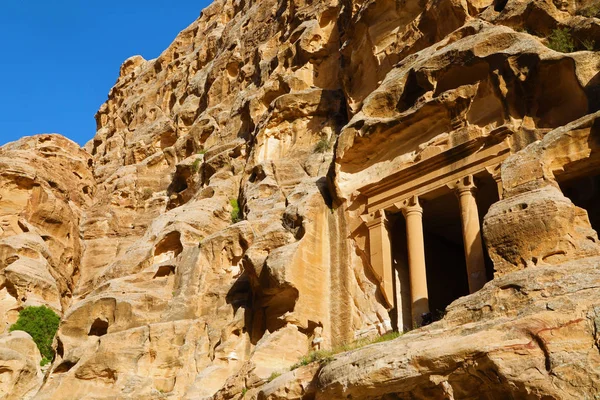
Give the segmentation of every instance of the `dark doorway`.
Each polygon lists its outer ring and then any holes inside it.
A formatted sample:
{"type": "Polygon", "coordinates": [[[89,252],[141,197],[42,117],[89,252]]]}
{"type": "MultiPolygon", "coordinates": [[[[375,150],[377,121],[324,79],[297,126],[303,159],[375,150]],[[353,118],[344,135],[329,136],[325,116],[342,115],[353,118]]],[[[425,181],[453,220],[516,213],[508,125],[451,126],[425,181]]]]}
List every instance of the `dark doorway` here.
{"type": "MultiPolygon", "coordinates": [[[[435,319],[439,319],[448,305],[457,298],[469,294],[461,224],[458,200],[452,191],[446,190],[443,194],[435,193],[426,200],[422,200],[424,239],[427,281],[429,300],[429,307],[435,319]]],[[[388,216],[392,250],[392,262],[395,277],[394,288],[396,308],[392,309],[390,313],[393,329],[410,330],[414,325],[411,310],[410,277],[409,273],[406,228],[406,224],[402,213],[397,213],[388,216]]]]}
{"type": "Polygon", "coordinates": [[[600,175],[593,175],[591,176],[586,176],[573,178],[561,181],[559,181],[559,185],[564,195],[570,199],[575,205],[586,210],[592,227],[597,233],[600,228],[600,175]]]}
{"type": "MultiPolygon", "coordinates": [[[[480,226],[483,222],[484,218],[492,204],[496,203],[499,199],[498,185],[489,172],[483,172],[475,176],[477,188],[476,199],[479,214],[480,226]]],[[[494,279],[494,266],[488,254],[486,243],[484,238],[482,237],[483,241],[483,249],[485,258],[486,274],[487,281],[494,279]]]]}
{"type": "Polygon", "coordinates": [[[422,202],[423,212],[423,221],[429,302],[429,307],[435,319],[439,317],[450,303],[456,299],[469,293],[466,264],[465,260],[459,204],[456,196],[451,190],[434,198],[426,199],[422,202]]]}
{"type": "Polygon", "coordinates": [[[390,235],[392,251],[392,264],[394,276],[394,301],[395,307],[390,312],[390,317],[393,329],[400,332],[412,329],[411,302],[410,285],[408,263],[407,241],[406,234],[406,225],[402,213],[388,215],[389,223],[388,227],[390,235]]]}

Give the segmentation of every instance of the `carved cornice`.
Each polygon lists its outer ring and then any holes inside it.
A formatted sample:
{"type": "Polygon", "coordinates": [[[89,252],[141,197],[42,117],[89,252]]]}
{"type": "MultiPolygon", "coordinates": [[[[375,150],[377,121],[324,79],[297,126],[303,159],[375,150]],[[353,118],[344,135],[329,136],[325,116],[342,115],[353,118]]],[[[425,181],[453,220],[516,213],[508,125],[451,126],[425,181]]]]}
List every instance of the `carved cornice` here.
{"type": "Polygon", "coordinates": [[[394,207],[411,196],[423,194],[435,188],[450,184],[466,175],[471,175],[497,165],[511,153],[508,138],[511,133],[506,127],[502,126],[486,136],[478,137],[454,147],[449,150],[417,163],[390,175],[375,183],[367,185],[359,189],[359,192],[368,198],[368,212],[394,207]]]}

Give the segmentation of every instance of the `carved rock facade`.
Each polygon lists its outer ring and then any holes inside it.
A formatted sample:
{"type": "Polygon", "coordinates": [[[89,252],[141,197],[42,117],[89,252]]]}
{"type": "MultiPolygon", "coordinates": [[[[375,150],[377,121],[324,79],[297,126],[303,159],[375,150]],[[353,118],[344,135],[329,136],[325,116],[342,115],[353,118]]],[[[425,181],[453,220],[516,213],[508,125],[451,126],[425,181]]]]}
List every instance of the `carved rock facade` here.
{"type": "Polygon", "coordinates": [[[598,272],[597,202],[600,89],[600,52],[588,50],[565,54],[548,49],[545,37],[558,27],[568,27],[577,40],[592,38],[600,46],[600,19],[581,14],[595,5],[590,2],[452,0],[395,2],[390,0],[246,1],[217,0],[154,61],[135,56],[124,62],[118,80],[96,116],[98,131],[84,149],[55,134],[25,138],[0,148],[0,326],[5,336],[0,337],[1,387],[5,399],[29,395],[41,399],[169,398],[350,399],[439,398],[580,398],[598,396],[598,272]],[[23,306],[46,304],[61,315],[54,362],[42,374],[29,337],[19,337],[19,351],[6,331],[23,306]],[[310,364],[275,378],[313,348],[325,348],[391,331],[417,328],[439,311],[447,311],[443,319],[386,344],[376,344],[335,357],[328,365],[310,364]]]}

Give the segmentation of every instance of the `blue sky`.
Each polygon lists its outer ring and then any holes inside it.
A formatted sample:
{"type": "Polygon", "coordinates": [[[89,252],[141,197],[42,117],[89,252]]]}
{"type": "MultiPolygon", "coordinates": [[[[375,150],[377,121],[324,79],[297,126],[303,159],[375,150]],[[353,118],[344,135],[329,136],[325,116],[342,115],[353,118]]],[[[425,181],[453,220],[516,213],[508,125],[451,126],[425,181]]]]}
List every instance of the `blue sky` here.
{"type": "Polygon", "coordinates": [[[1,79],[0,112],[0,145],[28,135],[40,133],[60,133],[83,145],[96,133],[94,115],[107,96],[118,76],[120,64],[129,57],[138,53],[147,59],[156,58],[173,40],[178,33],[190,24],[211,1],[199,0],[158,1],[154,0],[56,0],[0,0],[0,75],[1,79]]]}

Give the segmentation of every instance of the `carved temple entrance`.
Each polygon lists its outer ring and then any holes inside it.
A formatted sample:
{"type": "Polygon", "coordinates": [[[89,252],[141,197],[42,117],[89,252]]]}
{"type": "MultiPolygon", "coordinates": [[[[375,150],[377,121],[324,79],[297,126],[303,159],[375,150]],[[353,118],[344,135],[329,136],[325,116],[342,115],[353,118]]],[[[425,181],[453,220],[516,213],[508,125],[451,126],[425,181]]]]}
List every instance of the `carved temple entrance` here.
{"type": "Polygon", "coordinates": [[[367,197],[367,213],[362,216],[369,230],[369,249],[371,265],[380,282],[381,291],[391,311],[392,325],[400,330],[421,325],[423,314],[442,312],[448,304],[457,298],[478,291],[493,275],[491,262],[487,256],[481,234],[481,221],[489,206],[500,198],[499,163],[507,156],[508,148],[494,148],[486,157],[485,151],[460,157],[454,162],[449,154],[440,154],[443,158],[441,165],[434,162],[417,164],[384,179],[376,184],[362,189],[361,193],[367,197]]]}

